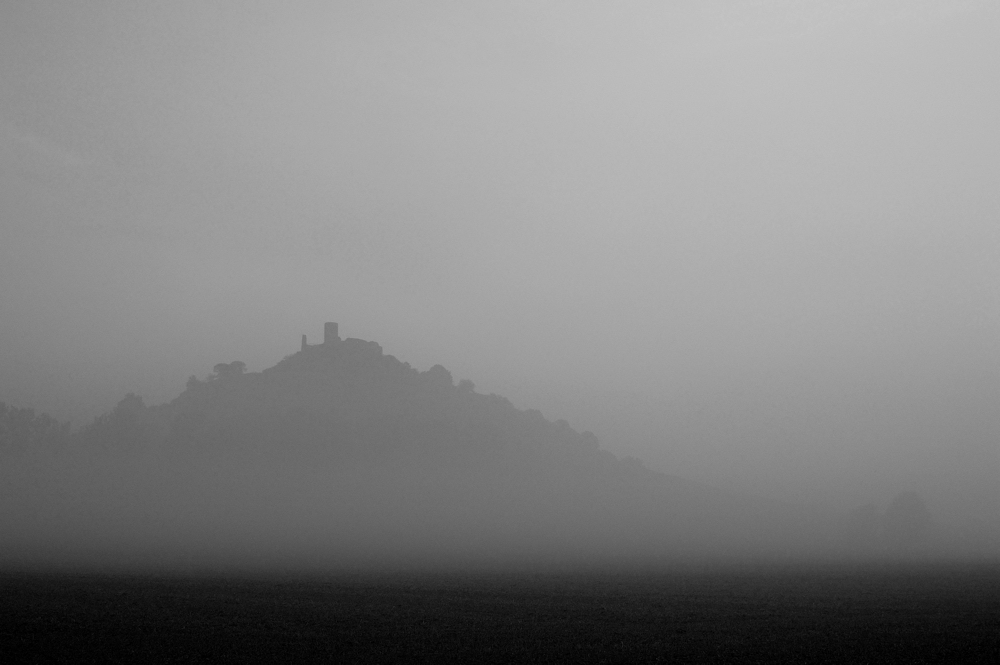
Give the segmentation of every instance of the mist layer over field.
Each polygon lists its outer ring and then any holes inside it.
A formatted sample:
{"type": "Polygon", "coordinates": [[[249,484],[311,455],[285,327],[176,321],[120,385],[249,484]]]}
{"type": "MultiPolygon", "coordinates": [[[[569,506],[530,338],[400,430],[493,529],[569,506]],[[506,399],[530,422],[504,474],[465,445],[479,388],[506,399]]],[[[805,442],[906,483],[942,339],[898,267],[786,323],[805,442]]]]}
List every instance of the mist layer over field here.
{"type": "Polygon", "coordinates": [[[679,565],[744,562],[984,558],[1000,552],[990,534],[932,519],[918,493],[902,493],[883,511],[871,504],[845,514],[726,491],[653,471],[636,458],[620,458],[601,448],[598,438],[533,410],[519,410],[501,395],[477,393],[470,381],[457,383],[440,364],[422,373],[381,350],[377,343],[337,337],[332,322],[324,343],[303,348],[261,373],[246,373],[242,362],[220,363],[206,380],[191,377],[185,390],[168,404],[148,406],[135,394],[76,434],[47,417],[6,408],[4,422],[3,502],[0,512],[6,566],[185,571],[321,571],[389,569],[654,569],[679,565]]]}
{"type": "MultiPolygon", "coordinates": [[[[835,552],[847,538],[868,557],[893,549],[886,527],[905,506],[928,518],[927,537],[963,551],[994,552],[1000,526],[1000,218],[998,101],[1000,9],[984,0],[629,3],[527,2],[150,3],[41,1],[0,6],[0,401],[85,428],[130,393],[141,396],[152,427],[128,454],[95,453],[96,433],[80,451],[4,454],[1,509],[19,553],[44,540],[49,552],[144,553],[178,560],[201,547],[265,560],[277,542],[308,554],[293,525],[309,524],[316,543],[356,544],[360,559],[411,541],[413,558],[448,541],[458,553],[571,552],[590,531],[624,552],[835,552]],[[347,425],[322,421],[347,449],[377,441],[467,441],[487,452],[403,460],[398,451],[355,469],[322,446],[307,453],[283,449],[285,424],[306,442],[302,417],[239,414],[241,432],[218,437],[159,408],[207,377],[217,363],[245,362],[247,381],[299,347],[300,333],[318,343],[327,318],[425,372],[440,362],[481,395],[502,394],[514,409],[539,409],[549,423],[566,420],[567,448],[641,459],[656,480],[592,452],[574,452],[557,464],[488,458],[496,433],[434,418],[347,425]],[[175,450],[192,436],[204,446],[188,457],[175,450]],[[238,439],[257,452],[225,453],[238,439]],[[605,513],[589,525],[584,505],[605,513]]],[[[564,436],[538,422],[540,450],[564,436]]]]}
{"type": "Polygon", "coordinates": [[[148,567],[321,569],[388,567],[595,566],[627,563],[650,565],[696,556],[727,559],[787,551],[801,556],[810,551],[802,515],[776,505],[741,505],[739,498],[650,471],[638,460],[621,460],[601,449],[594,435],[516,408],[501,396],[479,394],[467,383],[456,386],[443,366],[422,373],[387,355],[373,342],[333,339],[290,356],[264,373],[244,374],[240,365],[220,364],[205,382],[192,378],[184,392],[171,403],[149,408],[135,395],[74,436],[59,430],[31,441],[9,437],[3,478],[6,494],[0,517],[8,557],[21,562],[148,567]]]}

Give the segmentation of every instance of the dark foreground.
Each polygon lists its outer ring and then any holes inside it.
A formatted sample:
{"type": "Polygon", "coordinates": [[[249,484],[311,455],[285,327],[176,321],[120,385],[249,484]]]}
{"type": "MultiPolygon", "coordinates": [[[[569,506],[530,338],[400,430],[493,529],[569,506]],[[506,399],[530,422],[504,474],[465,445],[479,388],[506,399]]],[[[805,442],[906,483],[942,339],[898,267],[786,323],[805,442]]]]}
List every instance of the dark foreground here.
{"type": "Polygon", "coordinates": [[[1000,663],[1000,566],[957,566],[766,568],[676,572],[656,575],[395,575],[294,579],[8,574],[0,576],[0,658],[5,662],[306,662],[791,662],[806,663],[963,662],[1000,663]]]}

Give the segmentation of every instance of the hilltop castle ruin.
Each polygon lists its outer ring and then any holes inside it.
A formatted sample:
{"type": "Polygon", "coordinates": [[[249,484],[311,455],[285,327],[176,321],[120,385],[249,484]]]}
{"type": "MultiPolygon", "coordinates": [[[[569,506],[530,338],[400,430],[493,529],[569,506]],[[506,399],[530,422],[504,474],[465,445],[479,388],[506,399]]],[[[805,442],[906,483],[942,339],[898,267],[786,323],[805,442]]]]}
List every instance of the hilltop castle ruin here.
{"type": "MultiPolygon", "coordinates": [[[[332,345],[340,341],[338,330],[338,323],[334,322],[324,322],[324,338],[323,345],[327,346],[332,345]]],[[[306,334],[302,334],[301,339],[301,350],[304,351],[309,347],[306,334]]]]}

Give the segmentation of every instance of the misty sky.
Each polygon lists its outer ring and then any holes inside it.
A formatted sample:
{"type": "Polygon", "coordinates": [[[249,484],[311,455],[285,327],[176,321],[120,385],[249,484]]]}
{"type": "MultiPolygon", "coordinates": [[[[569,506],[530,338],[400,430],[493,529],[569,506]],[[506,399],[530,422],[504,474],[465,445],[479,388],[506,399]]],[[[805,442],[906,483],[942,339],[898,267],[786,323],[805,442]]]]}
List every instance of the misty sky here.
{"type": "Polygon", "coordinates": [[[1000,122],[1000,10],[995,3],[957,0],[747,0],[672,2],[24,2],[0,5],[0,399],[83,422],[134,390],[153,403],[173,398],[190,374],[206,375],[214,363],[239,359],[258,371],[296,350],[301,332],[319,342],[323,320],[339,321],[342,336],[370,339],[421,370],[439,362],[479,387],[598,434],[611,451],[642,456],[656,469],[706,480],[869,494],[908,486],[996,487],[1000,467],[1000,122]]]}

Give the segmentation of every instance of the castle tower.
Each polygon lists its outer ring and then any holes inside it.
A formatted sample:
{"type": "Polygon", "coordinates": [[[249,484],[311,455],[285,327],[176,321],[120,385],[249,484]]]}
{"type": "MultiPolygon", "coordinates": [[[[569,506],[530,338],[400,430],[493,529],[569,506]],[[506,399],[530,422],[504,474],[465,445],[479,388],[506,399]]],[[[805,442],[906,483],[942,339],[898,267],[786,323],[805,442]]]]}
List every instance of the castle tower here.
{"type": "Polygon", "coordinates": [[[335,342],[339,341],[338,326],[337,322],[326,322],[324,325],[324,345],[334,344],[335,342]]]}
{"type": "Polygon", "coordinates": [[[306,350],[308,346],[307,341],[307,336],[304,334],[302,334],[301,339],[301,350],[304,351],[306,350]]]}

